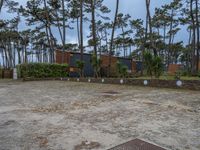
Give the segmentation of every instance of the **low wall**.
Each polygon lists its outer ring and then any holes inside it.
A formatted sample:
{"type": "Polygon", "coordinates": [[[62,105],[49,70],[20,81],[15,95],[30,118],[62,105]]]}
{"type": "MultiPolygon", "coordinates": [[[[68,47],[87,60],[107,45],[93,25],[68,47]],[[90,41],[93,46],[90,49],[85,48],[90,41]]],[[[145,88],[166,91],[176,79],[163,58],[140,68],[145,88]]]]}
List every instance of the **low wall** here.
{"type": "Polygon", "coordinates": [[[13,70],[11,69],[0,69],[0,78],[5,78],[6,79],[7,78],[12,79],[13,75],[13,70]]]}
{"type": "Polygon", "coordinates": [[[198,90],[200,90],[200,80],[183,80],[179,81],[173,80],[158,80],[154,79],[150,80],[132,79],[126,79],[108,78],[103,79],[99,78],[98,79],[94,78],[51,78],[39,79],[27,78],[23,80],[26,81],[30,81],[47,80],[60,80],[64,81],[81,82],[99,83],[104,84],[118,84],[125,85],[142,86],[153,87],[164,88],[181,89],[198,90]]]}

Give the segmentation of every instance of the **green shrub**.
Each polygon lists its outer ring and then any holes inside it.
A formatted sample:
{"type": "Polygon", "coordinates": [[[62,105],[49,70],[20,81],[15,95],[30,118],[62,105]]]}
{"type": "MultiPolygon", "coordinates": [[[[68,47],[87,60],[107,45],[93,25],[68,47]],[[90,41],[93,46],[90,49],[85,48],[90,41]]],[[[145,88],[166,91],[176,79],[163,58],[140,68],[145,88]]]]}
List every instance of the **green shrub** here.
{"type": "Polygon", "coordinates": [[[198,76],[200,79],[200,71],[198,71],[198,76]]]}
{"type": "Polygon", "coordinates": [[[181,71],[181,76],[192,76],[191,73],[191,71],[189,70],[184,69],[182,70],[181,71]]]}
{"type": "Polygon", "coordinates": [[[80,77],[83,77],[84,73],[84,69],[85,63],[86,62],[79,60],[76,61],[76,66],[79,70],[79,73],[80,77]]]}
{"type": "Polygon", "coordinates": [[[124,65],[119,61],[117,61],[116,65],[118,77],[126,77],[128,72],[128,67],[124,65]]]}
{"type": "Polygon", "coordinates": [[[180,69],[176,71],[175,74],[175,78],[176,80],[180,80],[182,78],[180,77],[187,76],[189,77],[192,76],[191,73],[191,71],[184,69],[180,69]]]}
{"type": "Polygon", "coordinates": [[[147,74],[148,75],[152,77],[153,77],[153,75],[157,78],[159,78],[162,74],[164,69],[163,68],[163,63],[161,57],[157,56],[153,56],[150,52],[146,51],[144,54],[144,64],[147,74]]]}
{"type": "Polygon", "coordinates": [[[153,56],[150,52],[146,51],[145,53],[144,51],[144,64],[147,74],[148,75],[152,77],[153,75],[153,56]]]}
{"type": "Polygon", "coordinates": [[[121,75],[122,77],[126,77],[128,73],[128,67],[124,65],[123,65],[121,69],[121,75]]]}
{"type": "Polygon", "coordinates": [[[0,80],[3,76],[3,70],[0,66],[0,80]]]}
{"type": "Polygon", "coordinates": [[[155,77],[158,78],[162,75],[164,68],[163,70],[163,65],[161,57],[157,56],[156,55],[153,59],[153,69],[155,77]]]}
{"type": "Polygon", "coordinates": [[[18,73],[19,77],[23,78],[27,77],[40,78],[57,77],[67,77],[68,75],[68,65],[66,64],[56,64],[40,63],[30,63],[28,64],[22,64],[17,66],[18,73]]]}
{"type": "Polygon", "coordinates": [[[92,56],[91,63],[95,73],[95,77],[97,77],[98,78],[100,74],[101,67],[101,63],[102,63],[100,58],[98,58],[94,53],[92,56]]]}
{"type": "Polygon", "coordinates": [[[175,78],[174,76],[175,80],[180,80],[181,78],[181,71],[179,70],[175,72],[175,78]]]}

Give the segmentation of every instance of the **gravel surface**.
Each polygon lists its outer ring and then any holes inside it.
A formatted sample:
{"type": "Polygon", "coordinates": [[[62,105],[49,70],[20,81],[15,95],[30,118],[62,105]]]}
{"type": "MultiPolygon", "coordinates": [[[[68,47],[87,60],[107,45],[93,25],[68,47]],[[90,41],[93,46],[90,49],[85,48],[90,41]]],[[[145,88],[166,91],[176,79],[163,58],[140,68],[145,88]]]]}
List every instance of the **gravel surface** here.
{"type": "Polygon", "coordinates": [[[138,87],[118,85],[83,83],[56,81],[45,81],[25,82],[5,80],[7,81],[0,81],[0,150],[91,150],[105,150],[133,139],[138,138],[165,148],[175,150],[200,150],[200,92],[196,91],[176,90],[138,87]]]}

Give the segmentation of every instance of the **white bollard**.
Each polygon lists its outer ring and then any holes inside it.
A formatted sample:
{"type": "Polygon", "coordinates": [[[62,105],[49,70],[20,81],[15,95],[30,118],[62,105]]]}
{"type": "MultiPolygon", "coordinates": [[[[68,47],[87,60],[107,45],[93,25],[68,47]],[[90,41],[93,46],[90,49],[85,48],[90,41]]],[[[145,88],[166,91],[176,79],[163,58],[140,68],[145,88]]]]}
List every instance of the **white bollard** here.
{"type": "Polygon", "coordinates": [[[120,84],[123,84],[124,82],[124,80],[122,78],[120,81],[120,84]]]}
{"type": "Polygon", "coordinates": [[[178,80],[176,83],[177,86],[180,87],[184,84],[183,83],[181,80],[178,80]]]}
{"type": "Polygon", "coordinates": [[[148,81],[146,80],[144,80],[144,85],[147,86],[148,85],[148,81]]]}
{"type": "Polygon", "coordinates": [[[17,80],[18,79],[17,74],[17,69],[15,67],[13,70],[13,80],[17,80]]]}

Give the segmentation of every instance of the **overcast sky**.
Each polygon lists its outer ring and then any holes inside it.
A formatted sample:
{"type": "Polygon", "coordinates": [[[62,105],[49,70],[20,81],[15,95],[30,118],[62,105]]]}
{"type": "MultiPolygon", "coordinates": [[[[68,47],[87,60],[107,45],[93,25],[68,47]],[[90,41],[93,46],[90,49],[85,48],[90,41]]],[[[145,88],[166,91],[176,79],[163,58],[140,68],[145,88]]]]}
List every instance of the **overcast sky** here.
{"type": "MultiPolygon", "coordinates": [[[[141,18],[144,20],[145,20],[146,12],[145,4],[145,0],[120,0],[120,3],[119,12],[124,13],[124,14],[129,13],[132,17],[133,19],[137,19],[141,18]]],[[[165,4],[169,3],[173,0],[151,0],[151,12],[153,15],[155,7],[160,7],[165,4]]],[[[113,21],[116,0],[104,0],[104,2],[109,9],[111,9],[110,17],[113,21]]],[[[71,31],[68,30],[67,33],[67,42],[76,42],[77,39],[76,32],[75,30],[71,31]]],[[[188,34],[184,31],[186,30],[184,29],[181,31],[180,31],[176,38],[176,40],[180,40],[187,41],[187,36],[184,35],[188,34]]],[[[0,18],[8,19],[13,17],[13,14],[10,14],[6,13],[5,9],[4,9],[1,14],[0,18]]],[[[84,33],[86,37],[89,33],[89,29],[87,25],[85,25],[84,33]]],[[[21,4],[19,5],[25,5],[27,1],[28,0],[19,0],[17,1],[21,4]]],[[[25,29],[25,25],[23,23],[21,24],[20,25],[20,29],[25,29]]],[[[57,36],[58,31],[54,31],[55,35],[57,36]]]]}

